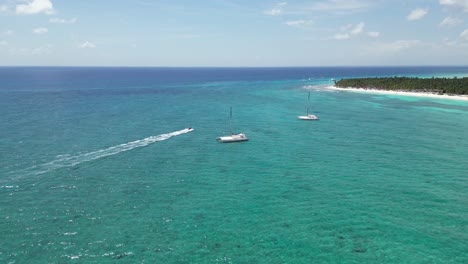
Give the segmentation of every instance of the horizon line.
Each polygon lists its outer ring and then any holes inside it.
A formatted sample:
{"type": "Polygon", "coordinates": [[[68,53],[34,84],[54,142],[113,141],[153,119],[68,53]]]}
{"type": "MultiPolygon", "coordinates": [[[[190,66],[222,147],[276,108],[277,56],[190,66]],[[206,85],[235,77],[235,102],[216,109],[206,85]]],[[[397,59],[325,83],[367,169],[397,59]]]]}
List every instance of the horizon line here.
{"type": "Polygon", "coordinates": [[[356,66],[348,65],[332,65],[322,66],[318,65],[302,66],[130,66],[119,66],[99,65],[95,66],[89,65],[0,65],[0,68],[201,68],[199,69],[206,68],[258,68],[362,68],[377,67],[375,68],[384,67],[409,67],[407,68],[416,67],[468,67],[468,63],[467,65],[354,65],[356,66]]]}

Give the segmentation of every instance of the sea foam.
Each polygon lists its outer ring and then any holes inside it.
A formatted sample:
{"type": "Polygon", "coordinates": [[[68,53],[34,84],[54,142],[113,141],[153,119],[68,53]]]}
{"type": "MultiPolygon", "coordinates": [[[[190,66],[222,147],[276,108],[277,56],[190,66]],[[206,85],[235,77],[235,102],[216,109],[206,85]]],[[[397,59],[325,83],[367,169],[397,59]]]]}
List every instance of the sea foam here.
{"type": "Polygon", "coordinates": [[[99,150],[76,155],[59,155],[57,159],[47,163],[33,166],[26,169],[26,174],[39,175],[62,168],[73,167],[85,162],[90,162],[102,158],[118,154],[124,152],[132,150],[136,148],[144,147],[154,143],[166,140],[172,137],[177,136],[191,132],[194,129],[188,128],[165,134],[157,135],[134,141],[114,146],[99,150]]]}

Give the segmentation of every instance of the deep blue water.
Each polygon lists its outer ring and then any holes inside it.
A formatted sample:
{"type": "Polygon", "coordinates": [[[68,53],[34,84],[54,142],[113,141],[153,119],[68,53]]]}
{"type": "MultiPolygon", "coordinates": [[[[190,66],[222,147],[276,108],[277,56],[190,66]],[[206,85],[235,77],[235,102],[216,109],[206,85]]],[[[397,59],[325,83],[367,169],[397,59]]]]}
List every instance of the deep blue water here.
{"type": "Polygon", "coordinates": [[[375,76],[468,76],[468,67],[361,67],[303,68],[116,68],[0,67],[0,223],[0,263],[343,263],[467,263],[468,189],[468,101],[341,92],[327,89],[333,79],[375,76]],[[233,130],[248,134],[250,141],[239,144],[222,144],[215,141],[217,137],[229,133],[229,107],[233,107],[233,130]],[[309,89],[311,93],[311,111],[322,119],[316,122],[301,122],[295,117],[305,114],[309,89]],[[194,126],[193,133],[182,130],[194,126]]]}
{"type": "Polygon", "coordinates": [[[306,67],[268,68],[132,68],[56,67],[0,67],[0,76],[2,83],[0,89],[17,91],[22,90],[32,91],[43,90],[49,91],[103,89],[136,89],[153,88],[158,86],[179,85],[208,82],[227,81],[268,81],[289,80],[331,78],[343,78],[367,76],[396,76],[400,75],[411,76],[428,76],[466,74],[467,67],[428,67],[306,67]]]}

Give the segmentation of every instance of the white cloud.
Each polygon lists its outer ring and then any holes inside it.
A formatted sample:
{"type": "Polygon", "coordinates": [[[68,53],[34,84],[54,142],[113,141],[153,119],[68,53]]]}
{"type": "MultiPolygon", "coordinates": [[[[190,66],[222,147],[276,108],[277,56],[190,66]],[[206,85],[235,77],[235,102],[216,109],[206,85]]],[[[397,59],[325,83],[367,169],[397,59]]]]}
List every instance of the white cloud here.
{"type": "Polygon", "coordinates": [[[283,7],[287,5],[287,2],[281,2],[283,3],[278,3],[275,7],[269,10],[264,11],[264,14],[274,16],[280,15],[283,11],[283,7]]]}
{"type": "Polygon", "coordinates": [[[3,32],[2,31],[1,35],[5,35],[6,36],[11,35],[15,32],[11,30],[7,30],[3,32]]]}
{"type": "Polygon", "coordinates": [[[398,53],[405,50],[417,47],[417,46],[421,45],[421,41],[417,40],[399,40],[394,42],[386,43],[378,43],[374,46],[373,51],[378,53],[381,54],[391,54],[398,53]]]}
{"type": "Polygon", "coordinates": [[[307,26],[313,24],[313,21],[309,20],[296,20],[292,21],[287,21],[283,23],[287,25],[289,26],[296,27],[302,27],[307,26]]]}
{"type": "Polygon", "coordinates": [[[51,51],[52,45],[47,45],[43,46],[35,48],[11,48],[9,51],[10,54],[13,55],[30,56],[47,54],[51,53],[51,51]]]}
{"type": "Polygon", "coordinates": [[[332,39],[339,40],[344,40],[349,39],[353,37],[365,34],[366,35],[370,37],[377,37],[381,34],[378,32],[366,32],[364,31],[365,23],[363,22],[358,23],[360,24],[355,25],[349,24],[342,27],[341,28],[339,33],[335,34],[332,38],[332,39]]]}
{"type": "Polygon", "coordinates": [[[443,5],[451,7],[458,7],[463,8],[465,12],[468,12],[468,0],[439,0],[439,2],[442,6],[443,5]]]}
{"type": "Polygon", "coordinates": [[[464,41],[468,41],[468,29],[465,29],[460,35],[460,39],[461,37],[464,41]]]}
{"type": "Polygon", "coordinates": [[[51,1],[52,0],[28,0],[30,1],[26,4],[21,4],[16,6],[16,14],[26,14],[24,15],[33,14],[37,14],[41,13],[52,14],[53,12],[53,5],[51,1]]]}
{"type": "Polygon", "coordinates": [[[49,21],[50,23],[65,24],[72,24],[77,22],[77,18],[67,19],[69,20],[65,19],[55,18],[50,18],[49,21]]]}
{"type": "Polygon", "coordinates": [[[324,1],[320,1],[313,4],[307,8],[309,10],[323,12],[346,13],[361,11],[369,8],[372,2],[361,0],[326,0],[324,1]]]}
{"type": "Polygon", "coordinates": [[[423,9],[419,8],[412,11],[411,12],[407,17],[408,20],[411,21],[419,20],[423,18],[423,17],[427,15],[428,11],[427,9],[423,9]]]}
{"type": "Polygon", "coordinates": [[[37,28],[33,29],[33,33],[36,34],[44,34],[48,32],[48,30],[49,29],[45,28],[41,27],[43,28],[37,28]]]}
{"type": "Polygon", "coordinates": [[[441,27],[454,27],[462,23],[463,21],[464,20],[457,18],[447,17],[438,25],[441,27]]]}
{"type": "Polygon", "coordinates": [[[452,41],[446,38],[445,38],[443,42],[443,44],[450,47],[454,47],[458,46],[458,42],[456,41],[452,41]]]}
{"type": "Polygon", "coordinates": [[[362,33],[364,28],[364,22],[362,22],[360,23],[353,28],[350,33],[353,35],[357,35],[362,33]]]}
{"type": "Polygon", "coordinates": [[[274,9],[264,11],[264,14],[274,16],[278,15],[282,13],[282,10],[277,8],[272,8],[274,9]]]}
{"type": "Polygon", "coordinates": [[[8,44],[8,42],[4,41],[0,41],[0,46],[7,46],[8,44]]]}
{"type": "Polygon", "coordinates": [[[96,45],[88,41],[86,41],[80,45],[78,46],[83,49],[90,48],[96,48],[96,45]]]}
{"type": "Polygon", "coordinates": [[[338,40],[342,40],[349,39],[351,37],[350,34],[346,33],[338,33],[334,35],[333,38],[334,39],[338,40]]]}
{"type": "Polygon", "coordinates": [[[8,6],[4,5],[0,5],[0,12],[7,12],[8,10],[8,6]]]}

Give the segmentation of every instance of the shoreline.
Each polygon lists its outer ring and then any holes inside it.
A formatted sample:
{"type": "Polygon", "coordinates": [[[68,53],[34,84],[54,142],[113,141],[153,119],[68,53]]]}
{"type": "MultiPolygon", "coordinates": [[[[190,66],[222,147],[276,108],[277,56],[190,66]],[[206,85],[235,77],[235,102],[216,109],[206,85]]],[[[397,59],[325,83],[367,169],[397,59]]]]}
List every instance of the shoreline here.
{"type": "Polygon", "coordinates": [[[468,95],[452,95],[442,94],[444,95],[439,94],[423,92],[412,92],[402,91],[382,90],[376,89],[354,88],[341,88],[333,86],[327,86],[326,88],[328,89],[340,91],[345,91],[363,93],[375,94],[396,95],[431,98],[442,99],[457,100],[464,101],[468,101],[468,95]]]}

